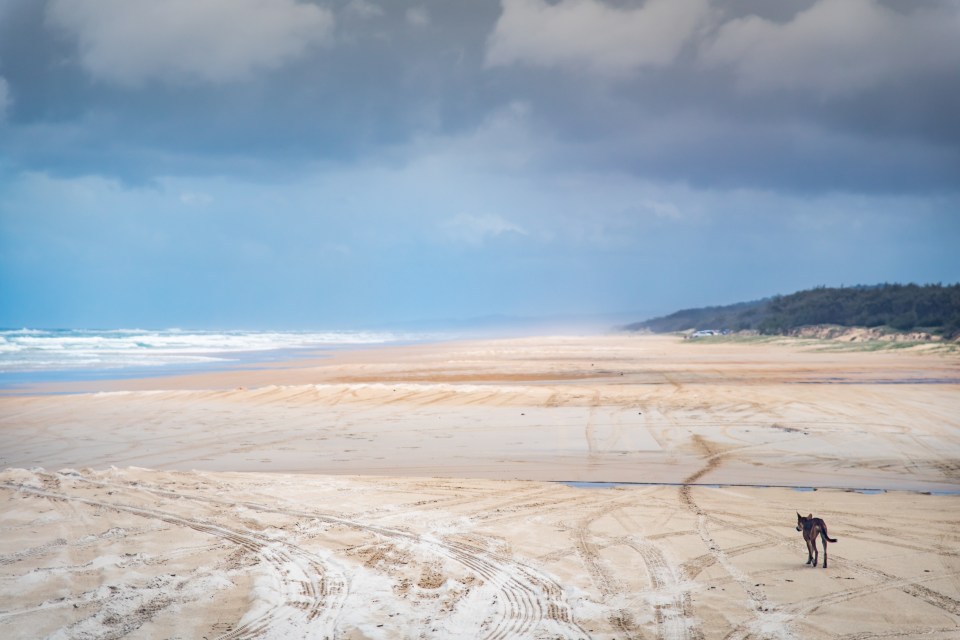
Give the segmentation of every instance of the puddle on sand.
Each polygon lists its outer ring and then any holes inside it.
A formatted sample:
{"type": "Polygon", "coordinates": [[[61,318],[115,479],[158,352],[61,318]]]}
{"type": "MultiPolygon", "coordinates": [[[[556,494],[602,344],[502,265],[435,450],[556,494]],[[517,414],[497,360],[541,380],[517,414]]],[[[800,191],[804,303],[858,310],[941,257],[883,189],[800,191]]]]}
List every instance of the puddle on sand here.
{"type": "Polygon", "coordinates": [[[638,483],[599,482],[573,481],[560,481],[559,483],[570,487],[588,489],[611,488],[615,488],[623,486],[637,486],[638,483]]]}
{"type": "MultiPolygon", "coordinates": [[[[835,490],[858,493],[864,495],[880,495],[892,491],[903,491],[922,495],[939,496],[960,496],[960,490],[939,490],[905,489],[858,488],[840,487],[807,487],[772,485],[715,484],[693,484],[692,486],[715,489],[726,488],[782,488],[791,489],[798,492],[814,492],[820,489],[829,490],[835,490]]],[[[561,484],[572,488],[587,489],[602,489],[638,487],[678,487],[687,486],[682,483],[615,482],[589,481],[552,481],[557,484],[561,484]]]]}
{"type": "Polygon", "coordinates": [[[821,378],[806,380],[789,381],[788,384],[807,384],[811,385],[820,384],[873,385],[949,385],[960,384],[960,378],[928,378],[924,377],[910,378],[848,378],[833,377],[829,378],[821,378]]]}

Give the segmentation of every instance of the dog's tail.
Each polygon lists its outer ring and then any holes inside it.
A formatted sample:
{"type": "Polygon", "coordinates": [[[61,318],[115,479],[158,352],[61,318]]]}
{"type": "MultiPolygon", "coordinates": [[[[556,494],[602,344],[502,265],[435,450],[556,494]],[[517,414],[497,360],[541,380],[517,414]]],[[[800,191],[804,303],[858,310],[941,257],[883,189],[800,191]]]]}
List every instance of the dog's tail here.
{"type": "Polygon", "coordinates": [[[839,540],[828,537],[827,528],[825,522],[821,524],[821,534],[829,543],[835,543],[839,540]]]}

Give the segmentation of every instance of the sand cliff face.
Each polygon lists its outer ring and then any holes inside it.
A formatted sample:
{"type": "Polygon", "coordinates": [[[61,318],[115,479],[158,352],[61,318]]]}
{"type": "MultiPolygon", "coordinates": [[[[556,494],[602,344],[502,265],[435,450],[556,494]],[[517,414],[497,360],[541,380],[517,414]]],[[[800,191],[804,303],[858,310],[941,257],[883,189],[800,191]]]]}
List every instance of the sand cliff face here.
{"type": "Polygon", "coordinates": [[[848,342],[870,342],[874,341],[907,343],[943,342],[942,336],[921,331],[897,332],[881,328],[855,327],[845,327],[834,325],[817,325],[797,329],[790,332],[793,337],[833,340],[848,342]]]}
{"type": "Polygon", "coordinates": [[[959,497],[892,490],[960,491],[960,358],[920,351],[838,352],[778,344],[694,343],[656,336],[608,336],[490,341],[349,353],[299,366],[185,378],[115,382],[91,394],[0,398],[0,475],[0,634],[5,637],[668,638],[792,638],[955,637],[960,628],[959,497]],[[828,568],[811,569],[795,523],[797,510],[826,518],[832,538],[828,568]],[[583,489],[542,480],[669,482],[678,485],[583,489]],[[816,491],[730,485],[821,487],[816,491]]]}

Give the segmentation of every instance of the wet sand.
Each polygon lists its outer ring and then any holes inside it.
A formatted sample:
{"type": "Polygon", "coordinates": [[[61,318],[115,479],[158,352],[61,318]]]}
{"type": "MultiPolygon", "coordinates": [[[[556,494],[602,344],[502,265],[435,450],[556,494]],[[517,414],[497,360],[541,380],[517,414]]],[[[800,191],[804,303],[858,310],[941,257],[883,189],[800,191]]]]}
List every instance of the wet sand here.
{"type": "Polygon", "coordinates": [[[67,385],[35,389],[84,393],[0,397],[0,552],[0,635],[14,637],[611,638],[790,638],[957,637],[960,625],[960,454],[960,356],[928,350],[838,351],[817,343],[696,343],[651,336],[594,336],[485,341],[350,352],[253,371],[67,385]],[[794,530],[797,510],[826,518],[832,538],[829,568],[809,568],[800,534],[794,530]],[[664,483],[597,489],[575,488],[549,481],[664,483]]]}

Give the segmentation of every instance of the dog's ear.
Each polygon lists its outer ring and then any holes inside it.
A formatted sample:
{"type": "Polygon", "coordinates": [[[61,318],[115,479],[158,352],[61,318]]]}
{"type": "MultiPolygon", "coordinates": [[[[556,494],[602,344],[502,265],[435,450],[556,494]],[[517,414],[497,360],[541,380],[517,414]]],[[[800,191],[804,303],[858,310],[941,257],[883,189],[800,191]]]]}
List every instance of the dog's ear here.
{"type": "Polygon", "coordinates": [[[812,519],[812,514],[808,514],[807,519],[812,519]]]}
{"type": "Polygon", "coordinates": [[[802,516],[798,513],[800,512],[797,512],[797,516],[798,520],[802,519],[802,516]]]}

